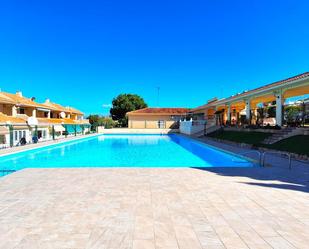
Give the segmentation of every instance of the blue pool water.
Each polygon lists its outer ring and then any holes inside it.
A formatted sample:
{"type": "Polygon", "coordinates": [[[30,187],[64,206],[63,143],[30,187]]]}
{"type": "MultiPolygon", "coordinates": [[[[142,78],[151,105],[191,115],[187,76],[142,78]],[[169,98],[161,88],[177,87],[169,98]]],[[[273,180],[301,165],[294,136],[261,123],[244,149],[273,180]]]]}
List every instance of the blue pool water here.
{"type": "Polygon", "coordinates": [[[244,159],[182,136],[174,135],[102,135],[65,143],[50,146],[0,157],[0,170],[19,170],[25,168],[72,167],[173,167],[252,167],[253,163],[244,159]]]}

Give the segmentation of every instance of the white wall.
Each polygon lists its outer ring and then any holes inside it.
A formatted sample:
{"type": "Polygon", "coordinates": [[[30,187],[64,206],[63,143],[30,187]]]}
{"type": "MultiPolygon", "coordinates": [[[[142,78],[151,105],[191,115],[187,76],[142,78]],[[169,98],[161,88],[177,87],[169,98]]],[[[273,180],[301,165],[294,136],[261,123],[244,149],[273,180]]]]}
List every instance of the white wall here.
{"type": "Polygon", "coordinates": [[[180,124],[180,128],[179,126],[180,133],[190,135],[203,131],[205,127],[205,121],[195,121],[189,120],[191,121],[181,121],[180,124]]]}
{"type": "Polygon", "coordinates": [[[102,129],[98,131],[98,133],[107,134],[161,134],[176,133],[180,131],[177,129],[144,129],[126,128],[115,128],[111,129],[102,129]]]}

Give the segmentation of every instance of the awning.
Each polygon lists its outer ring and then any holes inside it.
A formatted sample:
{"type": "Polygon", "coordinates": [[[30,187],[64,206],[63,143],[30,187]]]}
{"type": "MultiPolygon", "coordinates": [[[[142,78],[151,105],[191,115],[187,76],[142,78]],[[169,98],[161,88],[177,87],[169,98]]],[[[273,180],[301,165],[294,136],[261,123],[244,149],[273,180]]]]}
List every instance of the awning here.
{"type": "Polygon", "coordinates": [[[65,128],[61,125],[54,125],[54,128],[55,132],[64,132],[65,130],[65,128]]]}
{"type": "Polygon", "coordinates": [[[80,125],[76,125],[76,132],[78,133],[82,132],[82,127],[80,125]]]}
{"type": "Polygon", "coordinates": [[[23,125],[14,125],[13,123],[13,129],[16,130],[29,130],[29,126],[23,125]]]}
{"type": "Polygon", "coordinates": [[[224,108],[223,110],[219,110],[214,113],[215,114],[220,114],[224,112],[224,108]]]}
{"type": "Polygon", "coordinates": [[[38,111],[49,112],[51,111],[49,109],[41,108],[37,108],[38,111]]]}
{"type": "Polygon", "coordinates": [[[74,125],[66,125],[66,132],[67,130],[68,134],[72,134],[76,132],[75,131],[74,125]]]}
{"type": "Polygon", "coordinates": [[[8,127],[2,126],[0,126],[0,135],[4,135],[9,134],[9,130],[8,127]]]}

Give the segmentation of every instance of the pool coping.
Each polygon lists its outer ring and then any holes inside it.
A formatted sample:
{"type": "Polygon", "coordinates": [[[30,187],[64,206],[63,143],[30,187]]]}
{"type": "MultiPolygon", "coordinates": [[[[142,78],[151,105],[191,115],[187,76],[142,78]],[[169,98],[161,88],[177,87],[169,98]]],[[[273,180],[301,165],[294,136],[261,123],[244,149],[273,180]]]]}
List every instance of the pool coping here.
{"type": "Polygon", "coordinates": [[[53,140],[45,141],[40,143],[34,144],[29,144],[30,148],[26,146],[22,146],[7,148],[8,151],[0,151],[0,158],[6,156],[12,155],[29,151],[48,147],[55,146],[63,144],[86,139],[98,136],[103,134],[92,134],[88,135],[84,135],[82,136],[65,138],[60,140],[53,140]],[[14,151],[9,151],[11,150],[15,150],[13,149],[18,148],[18,150],[14,151]]]}

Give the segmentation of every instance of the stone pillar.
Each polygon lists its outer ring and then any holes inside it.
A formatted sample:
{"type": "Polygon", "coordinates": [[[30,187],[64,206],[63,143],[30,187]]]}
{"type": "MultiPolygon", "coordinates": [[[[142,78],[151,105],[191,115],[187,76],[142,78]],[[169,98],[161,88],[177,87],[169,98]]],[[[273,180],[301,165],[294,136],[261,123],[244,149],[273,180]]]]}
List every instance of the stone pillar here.
{"type": "Polygon", "coordinates": [[[231,106],[232,105],[228,104],[227,115],[227,121],[230,122],[231,122],[231,106]]]}
{"type": "Polygon", "coordinates": [[[276,125],[281,126],[282,126],[282,119],[283,105],[283,101],[282,94],[281,92],[277,92],[276,94],[275,92],[276,102],[276,125]]]}
{"type": "Polygon", "coordinates": [[[49,120],[51,116],[51,112],[50,109],[47,113],[47,117],[49,120]]]}
{"type": "Polygon", "coordinates": [[[32,113],[32,117],[36,117],[36,109],[33,109],[32,113]]]}
{"type": "Polygon", "coordinates": [[[246,118],[249,122],[250,125],[251,117],[251,111],[250,100],[246,100],[245,103],[246,101],[246,118]]]}

